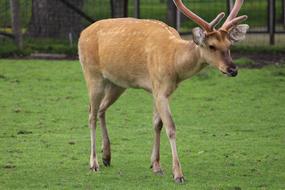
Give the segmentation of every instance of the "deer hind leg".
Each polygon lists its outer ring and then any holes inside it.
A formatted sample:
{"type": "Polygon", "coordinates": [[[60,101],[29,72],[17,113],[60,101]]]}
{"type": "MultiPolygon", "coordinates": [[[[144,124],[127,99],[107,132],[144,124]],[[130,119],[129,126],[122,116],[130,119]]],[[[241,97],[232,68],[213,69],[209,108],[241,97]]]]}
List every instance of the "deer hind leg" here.
{"type": "Polygon", "coordinates": [[[97,171],[99,170],[99,166],[96,153],[96,127],[97,115],[101,101],[103,97],[104,93],[104,83],[103,79],[98,77],[97,79],[92,79],[88,81],[89,97],[90,101],[89,118],[89,124],[91,139],[91,145],[90,164],[90,169],[93,171],[97,171]]]}
{"type": "Polygon", "coordinates": [[[106,166],[110,166],[111,160],[111,151],[110,142],[106,125],[105,113],[109,106],[111,106],[120,96],[124,91],[126,89],[117,86],[111,83],[108,83],[105,88],[105,95],[100,105],[98,116],[100,123],[100,124],[102,131],[102,147],[103,157],[102,155],[103,164],[106,166]]]}
{"type": "Polygon", "coordinates": [[[160,166],[160,162],[159,164],[160,158],[160,136],[161,130],[163,126],[163,124],[161,119],[159,115],[155,106],[154,107],[153,119],[154,135],[154,141],[152,153],[151,158],[151,167],[154,173],[158,174],[163,175],[163,172],[160,166]]]}

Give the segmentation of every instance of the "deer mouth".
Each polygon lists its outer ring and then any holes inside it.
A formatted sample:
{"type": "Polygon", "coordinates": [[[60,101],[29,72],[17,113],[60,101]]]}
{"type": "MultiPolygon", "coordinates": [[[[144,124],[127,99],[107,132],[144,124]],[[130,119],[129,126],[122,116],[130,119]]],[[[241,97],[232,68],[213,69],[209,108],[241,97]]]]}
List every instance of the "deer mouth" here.
{"type": "Polygon", "coordinates": [[[236,77],[238,74],[238,70],[237,69],[231,70],[228,69],[226,72],[221,70],[221,74],[222,73],[227,76],[230,77],[236,77]]]}
{"type": "Polygon", "coordinates": [[[231,77],[236,77],[238,74],[238,69],[235,65],[234,67],[229,67],[227,70],[227,75],[231,77]]]}

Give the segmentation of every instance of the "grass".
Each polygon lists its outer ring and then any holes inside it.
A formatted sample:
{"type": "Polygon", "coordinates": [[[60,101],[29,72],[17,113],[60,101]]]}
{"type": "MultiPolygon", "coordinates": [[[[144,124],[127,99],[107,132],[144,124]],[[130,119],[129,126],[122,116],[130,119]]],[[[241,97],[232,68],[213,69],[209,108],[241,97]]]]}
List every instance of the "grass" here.
{"type": "MultiPolygon", "coordinates": [[[[77,61],[2,60],[0,65],[0,189],[179,189],[232,190],[243,189],[278,190],[285,189],[285,154],[284,150],[285,128],[285,67],[270,66],[260,69],[241,69],[238,78],[227,78],[214,69],[209,68],[193,78],[181,84],[171,100],[172,111],[177,125],[177,141],[179,155],[187,182],[183,185],[178,185],[173,182],[171,176],[171,153],[169,144],[164,131],[162,135],[161,150],[161,162],[165,172],[165,176],[154,176],[149,168],[149,160],[152,143],[152,101],[151,96],[141,90],[128,90],[110,109],[107,114],[107,119],[112,146],[112,166],[108,168],[103,168],[100,155],[101,172],[97,173],[91,173],[88,168],[89,152],[89,130],[87,126],[87,93],[80,66],[77,61]]],[[[100,129],[98,128],[98,143],[100,148],[100,129]]]]}
{"type": "Polygon", "coordinates": [[[65,54],[69,56],[73,56],[77,55],[77,42],[71,45],[66,41],[65,40],[47,39],[37,39],[25,38],[24,41],[24,48],[20,50],[12,40],[8,39],[2,39],[0,48],[0,58],[17,57],[23,57],[31,55],[33,53],[38,53],[65,54]]]}

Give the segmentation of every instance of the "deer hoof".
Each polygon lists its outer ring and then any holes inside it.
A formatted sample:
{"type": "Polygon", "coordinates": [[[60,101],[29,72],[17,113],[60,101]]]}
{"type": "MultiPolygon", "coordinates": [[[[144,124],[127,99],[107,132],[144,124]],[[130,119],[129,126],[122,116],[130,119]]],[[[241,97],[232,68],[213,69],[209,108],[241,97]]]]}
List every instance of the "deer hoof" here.
{"type": "Polygon", "coordinates": [[[108,167],[109,165],[110,167],[110,159],[106,159],[102,158],[102,159],[104,166],[108,167]]]}
{"type": "Polygon", "coordinates": [[[181,184],[185,182],[185,180],[183,176],[181,177],[177,177],[174,179],[176,183],[181,184]]]}
{"type": "Polygon", "coordinates": [[[153,171],[155,175],[162,176],[164,175],[164,173],[162,169],[160,169],[156,171],[153,171]]]}
{"type": "Polygon", "coordinates": [[[92,172],[99,172],[99,166],[91,166],[90,169],[92,172]]]}
{"type": "Polygon", "coordinates": [[[156,162],[152,163],[152,165],[150,167],[152,170],[154,174],[162,176],[163,174],[164,176],[163,170],[161,168],[159,163],[157,162],[156,162]]]}

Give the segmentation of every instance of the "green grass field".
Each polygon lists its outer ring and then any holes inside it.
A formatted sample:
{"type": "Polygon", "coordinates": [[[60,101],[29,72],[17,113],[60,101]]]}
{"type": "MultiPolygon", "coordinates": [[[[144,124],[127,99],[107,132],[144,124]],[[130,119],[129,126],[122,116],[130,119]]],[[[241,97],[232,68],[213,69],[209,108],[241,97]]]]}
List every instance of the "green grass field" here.
{"type": "MultiPolygon", "coordinates": [[[[108,168],[103,167],[99,153],[101,169],[100,173],[91,173],[88,168],[89,156],[89,130],[87,126],[87,92],[79,63],[74,61],[1,60],[0,61],[0,189],[115,189],[161,189],[224,190],[281,190],[285,188],[285,66],[270,66],[260,69],[241,69],[238,78],[228,78],[210,67],[195,77],[183,83],[173,96],[171,103],[172,110],[177,126],[177,138],[178,150],[186,181],[184,185],[178,185],[173,182],[171,171],[171,153],[169,144],[164,131],[162,135],[161,150],[161,161],[165,176],[154,176],[149,168],[153,134],[151,125],[152,111],[152,100],[150,95],[141,90],[129,90],[112,106],[107,114],[107,120],[112,146],[112,166],[108,168]]],[[[101,136],[97,140],[100,147],[101,136]]]]}

